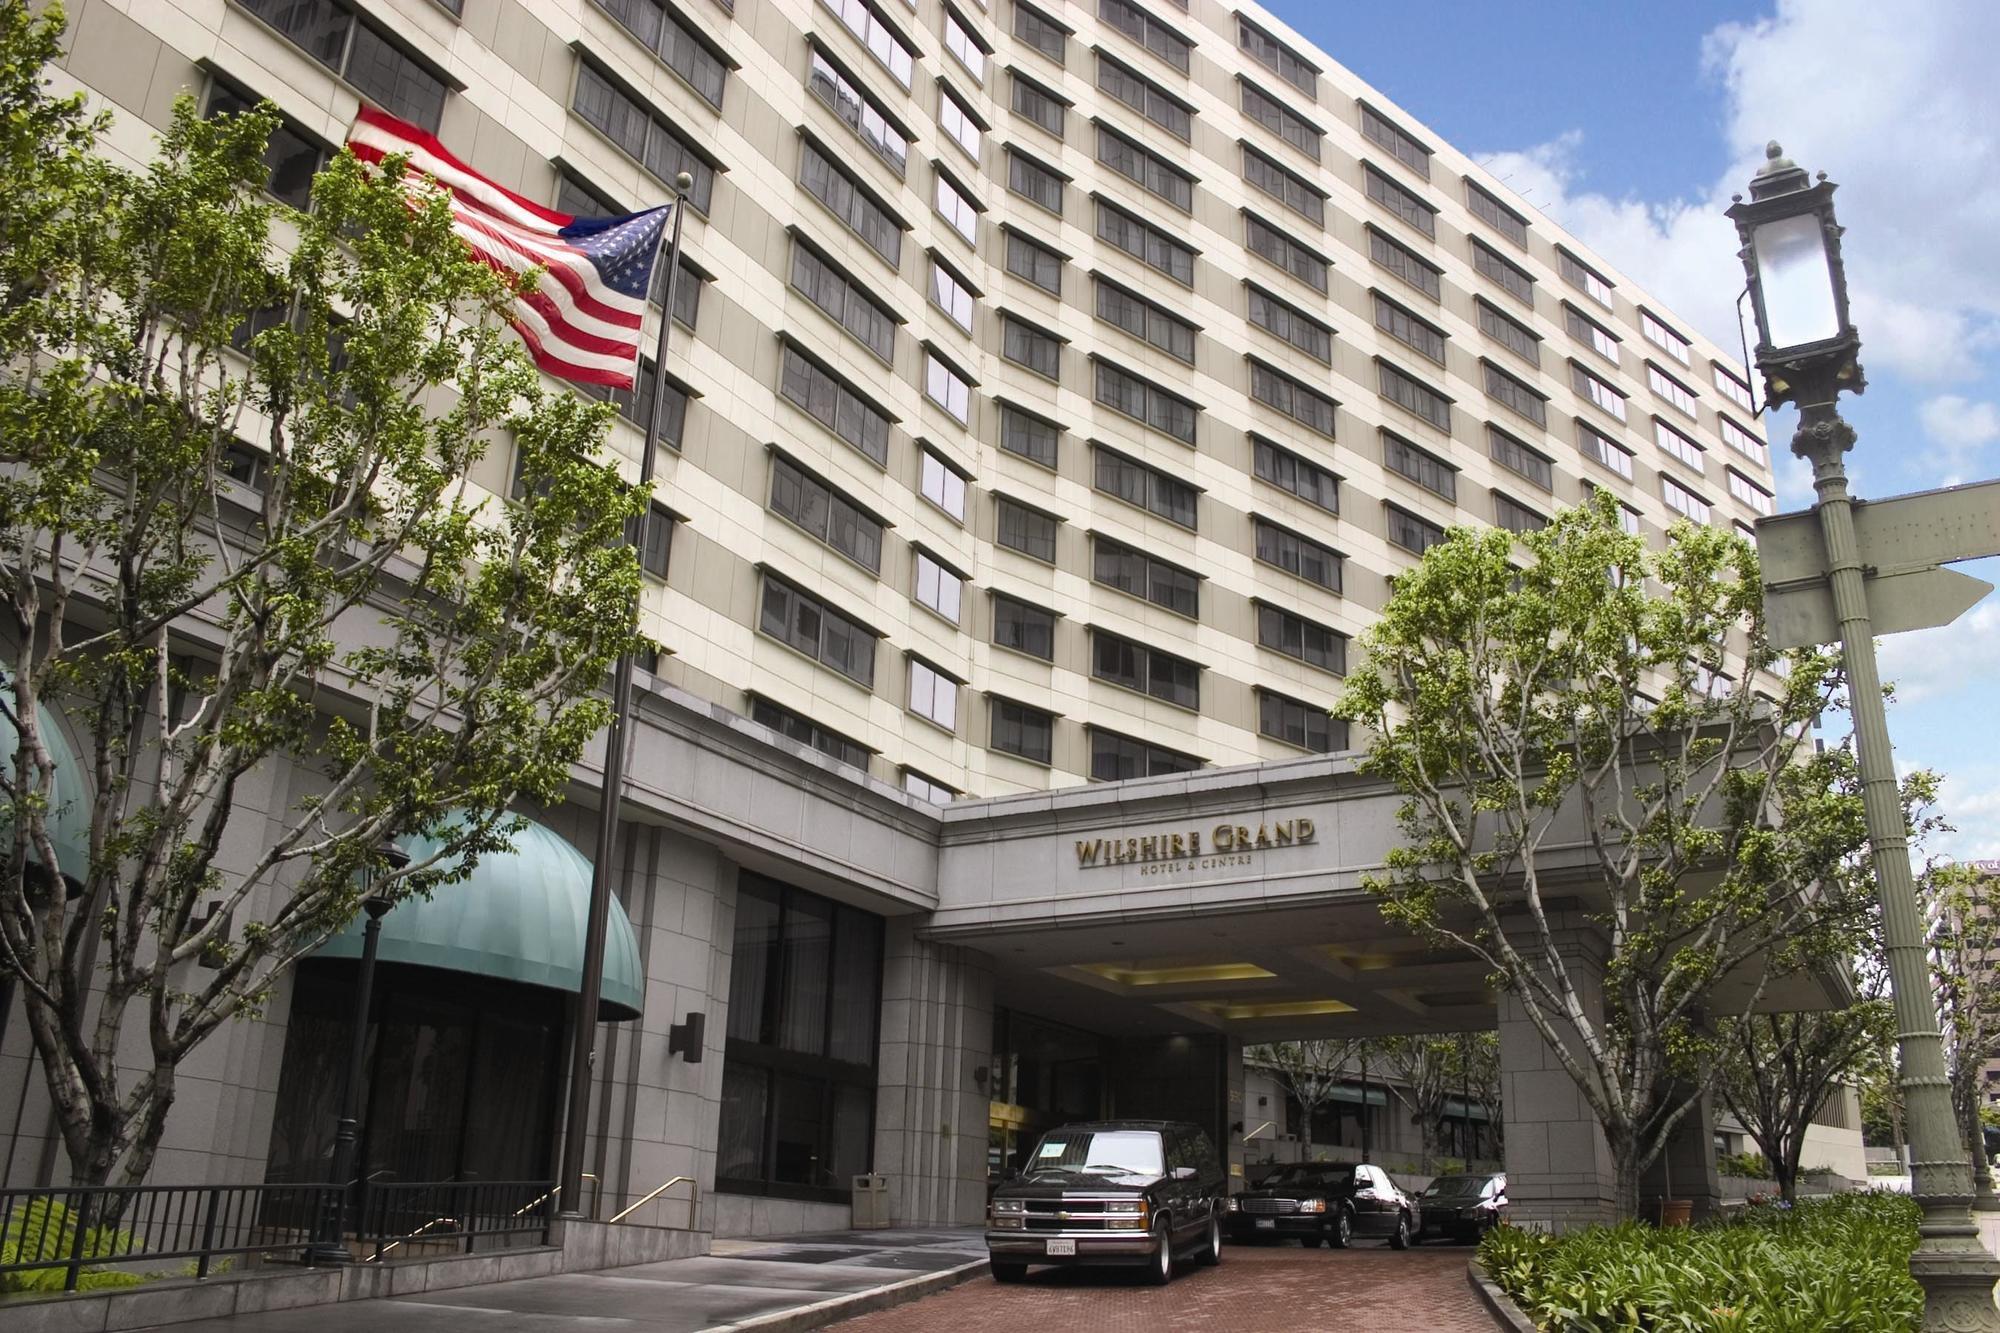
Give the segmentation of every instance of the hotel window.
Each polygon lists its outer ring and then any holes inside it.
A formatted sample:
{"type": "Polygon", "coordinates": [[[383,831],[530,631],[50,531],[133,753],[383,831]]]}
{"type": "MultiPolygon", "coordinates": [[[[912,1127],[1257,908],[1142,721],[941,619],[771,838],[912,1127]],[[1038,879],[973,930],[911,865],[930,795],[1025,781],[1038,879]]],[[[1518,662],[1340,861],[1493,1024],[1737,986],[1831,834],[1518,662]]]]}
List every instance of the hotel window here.
{"type": "Polygon", "coordinates": [[[1620,365],[1620,341],[1618,337],[1591,319],[1569,302],[1563,302],[1566,329],[1572,338],[1586,345],[1614,366],[1620,365]]]}
{"type": "Polygon", "coordinates": [[[1553,491],[1553,461],[1517,439],[1489,423],[1487,430],[1490,458],[1544,491],[1553,491]]]}
{"type": "Polygon", "coordinates": [[[959,276],[934,255],[931,264],[931,278],[930,297],[933,303],[946,313],[957,326],[967,333],[972,332],[974,300],[971,290],[959,276]]]}
{"type": "Polygon", "coordinates": [[[1189,72],[1192,42],[1158,21],[1132,0],[1099,0],[1098,13],[1100,19],[1182,73],[1189,72]]]}
{"type": "Polygon", "coordinates": [[[957,797],[957,791],[923,774],[917,770],[905,767],[902,771],[904,789],[907,794],[935,805],[941,806],[949,803],[957,797]]]}
{"type": "Polygon", "coordinates": [[[884,526],[881,521],[826,483],[781,456],[773,456],[770,509],[868,571],[879,575],[884,526]]]}
{"type": "Polygon", "coordinates": [[[1768,450],[1763,442],[1728,418],[1718,414],[1718,430],[1725,444],[1761,466],[1769,467],[1768,450]]]}
{"type": "Polygon", "coordinates": [[[1417,379],[1385,360],[1377,358],[1379,392],[1386,398],[1447,434],[1451,431],[1451,400],[1441,392],[1417,379]]]}
{"type": "MultiPolygon", "coordinates": [[[[282,121],[272,131],[267,141],[264,160],[266,166],[265,191],[275,200],[302,211],[309,208],[313,179],[332,157],[334,150],[307,136],[288,121],[282,121]]],[[[215,81],[211,84],[205,114],[210,117],[242,114],[255,108],[261,99],[244,94],[226,83],[215,81]]],[[[618,211],[605,208],[604,213],[618,211]]]]}
{"type": "Polygon", "coordinates": [[[1046,711],[999,697],[991,697],[989,748],[1045,765],[1051,764],[1054,715],[1046,711]]]}
{"type": "Polygon", "coordinates": [[[1330,261],[1247,211],[1243,215],[1245,223],[1245,245],[1251,252],[1289,273],[1323,294],[1328,290],[1330,261]]]}
{"type": "Polygon", "coordinates": [[[929,448],[919,450],[920,460],[920,492],[923,497],[957,522],[964,522],[967,487],[966,477],[940,455],[929,448]]]}
{"type": "Polygon", "coordinates": [[[1027,45],[1060,64],[1066,62],[1066,43],[1069,30],[1036,8],[1016,0],[1014,11],[1014,35],[1027,45]]]}
{"type": "Polygon", "coordinates": [[[1337,402],[1329,396],[1253,359],[1250,363],[1250,393],[1252,398],[1314,431],[1331,438],[1335,436],[1337,402]]]}
{"type": "Polygon", "coordinates": [[[1557,247],[1558,264],[1563,278],[1606,309],[1613,308],[1612,284],[1564,248],[1557,247]]]}
{"type": "Polygon", "coordinates": [[[640,562],[642,570],[660,579],[668,578],[673,531],[675,524],[674,514],[655,501],[650,504],[644,543],[640,552],[640,562]]]}
{"type": "Polygon", "coordinates": [[[1008,148],[1009,168],[1009,190],[1059,216],[1063,213],[1065,180],[1059,173],[1027,157],[1012,146],[1008,148]]]}
{"type": "Polygon", "coordinates": [[[1063,137],[1067,103],[1056,94],[1023,76],[1017,71],[1011,71],[1011,107],[1014,112],[1058,138],[1063,137]]]}
{"type": "Polygon", "coordinates": [[[1363,169],[1367,196],[1425,236],[1435,238],[1437,209],[1371,165],[1364,162],[1363,169]]]}
{"type": "Polygon", "coordinates": [[[1197,408],[1194,404],[1144,379],[1098,358],[1094,363],[1094,400],[1190,446],[1195,444],[1197,408]]]}
{"type": "Polygon", "coordinates": [[[1238,16],[1238,46],[1253,58],[1266,66],[1311,98],[1316,98],[1318,69],[1310,62],[1261,28],[1238,16]]]}
{"type": "Polygon", "coordinates": [[[949,732],[955,732],[959,683],[913,654],[907,657],[908,696],[907,703],[909,710],[949,732]]]}
{"type": "Polygon", "coordinates": [[[1196,332],[1195,327],[1153,302],[1111,282],[1099,275],[1095,277],[1096,317],[1113,324],[1173,357],[1190,365],[1194,364],[1196,332]]]}
{"type": "Polygon", "coordinates": [[[1317,162],[1321,160],[1323,131],[1290,108],[1246,80],[1240,80],[1241,108],[1246,116],[1317,162]]]}
{"type": "Polygon", "coordinates": [[[1197,491],[1193,486],[1101,445],[1096,445],[1094,487],[1192,531],[1197,527],[1197,491]]]}
{"type": "Polygon", "coordinates": [[[751,720],[801,744],[867,772],[870,767],[872,752],[862,745],[799,714],[760,697],[753,696],[751,702],[751,720]]]}
{"type": "Polygon", "coordinates": [[[1492,495],[1496,526],[1517,535],[1535,531],[1547,526],[1549,519],[1498,491],[1493,491],[1492,495]]]}
{"type": "Polygon", "coordinates": [[[1770,516],[1776,513],[1773,495],[1731,467],[1726,471],[1727,483],[1730,494],[1763,516],[1770,516]]]}
{"type": "Polygon", "coordinates": [[[584,62],[578,70],[572,104],[573,113],[595,128],[660,181],[672,183],[682,170],[690,174],[694,183],[686,198],[691,207],[704,214],[709,211],[716,169],[663,120],[610,82],[592,63],[584,62]]]}
{"type": "Polygon", "coordinates": [[[1256,692],[1258,696],[1260,734],[1315,753],[1339,752],[1349,748],[1347,721],[1332,718],[1326,708],[1260,688],[1256,692]]]}
{"type": "Polygon", "coordinates": [[[934,210],[968,243],[976,244],[979,208],[941,168],[935,171],[934,210]]]}
{"type": "Polygon", "coordinates": [[[764,582],[759,629],[869,689],[873,686],[876,637],[873,632],[834,610],[810,594],[766,572],[764,582]]]}
{"type": "Polygon", "coordinates": [[[1331,513],[1339,513],[1338,479],[1335,474],[1263,437],[1253,435],[1253,466],[1257,477],[1331,513]]]}
{"type": "Polygon", "coordinates": [[[1002,314],[1002,358],[1051,380],[1060,380],[1061,340],[1056,336],[1010,315],[1002,314]]]}
{"type": "Polygon", "coordinates": [[[881,918],[744,870],[736,892],[726,1047],[716,1152],[716,1190],[831,1202],[848,1197],[852,1174],[867,1172],[872,1162],[883,941],[881,918]]]}
{"type": "Polygon", "coordinates": [[[1383,233],[1370,226],[1368,230],[1371,260],[1435,301],[1441,299],[1441,270],[1383,233]]]}
{"type": "Polygon", "coordinates": [[[1055,613],[995,591],[992,597],[993,621],[993,641],[995,645],[1048,661],[1054,658],[1055,613]]]}
{"type": "MultiPolygon", "coordinates": [[[[1192,286],[1195,251],[1158,228],[1102,199],[1096,201],[1097,236],[1184,286],[1192,286]]],[[[1324,273],[1322,268],[1319,289],[1324,290],[1324,273]]]]}
{"type": "Polygon", "coordinates": [[[855,282],[794,234],[791,285],[883,361],[892,361],[897,320],[855,282]]]}
{"type": "Polygon", "coordinates": [[[388,35],[340,0],[242,0],[245,9],[388,111],[433,132],[437,130],[447,89],[445,83],[392,42],[388,35]]]}
{"type": "Polygon", "coordinates": [[[1691,366],[1691,343],[1647,311],[1641,309],[1640,314],[1641,331],[1644,338],[1667,353],[1684,366],[1691,366]]]}
{"type": "Polygon", "coordinates": [[[1343,556],[1331,548],[1258,517],[1253,517],[1256,559],[1286,571],[1304,580],[1337,593],[1342,591],[1343,556]]]}
{"type": "Polygon", "coordinates": [[[808,85],[812,92],[860,137],[864,143],[901,178],[906,169],[909,140],[907,135],[893,123],[880,105],[839,67],[816,48],[811,51],[808,85]]]}
{"type": "Polygon", "coordinates": [[[1653,392],[1673,405],[1679,411],[1692,419],[1698,416],[1697,396],[1693,391],[1650,362],[1647,365],[1648,384],[1653,392]]]}
{"type": "Polygon", "coordinates": [[[1749,385],[1724,369],[1718,364],[1712,364],[1712,377],[1716,388],[1745,412],[1755,412],[1754,399],[1749,385]]]}
{"type": "Polygon", "coordinates": [[[1296,307],[1254,285],[1248,285],[1248,316],[1251,323],[1266,330],[1316,360],[1330,365],[1333,330],[1296,307]]]}
{"type": "Polygon", "coordinates": [[[1174,166],[1165,158],[1150,151],[1131,139],[1100,122],[1096,127],[1096,160],[1130,180],[1180,212],[1191,212],[1194,178],[1174,166]]]}
{"type": "Polygon", "coordinates": [[[1629,481],[1633,476],[1633,462],[1631,452],[1582,418],[1576,418],[1578,449],[1588,458],[1629,481]]]}
{"type": "Polygon", "coordinates": [[[1097,57],[1097,87],[1183,141],[1190,141],[1193,113],[1185,103],[1123,63],[1099,51],[1097,57]]]}
{"type": "Polygon", "coordinates": [[[1099,534],[1093,534],[1093,580],[1192,619],[1198,618],[1200,578],[1192,572],[1152,557],[1144,552],[1099,534]]]}
{"type": "Polygon", "coordinates": [[[987,54],[980,40],[959,16],[947,8],[943,22],[944,43],[946,48],[971,76],[975,83],[984,84],[987,54]]]}
{"type": "Polygon", "coordinates": [[[1386,508],[1388,521],[1388,540],[1395,545],[1419,555],[1443,541],[1445,536],[1444,529],[1439,525],[1389,504],[1386,508]]]}
{"type": "Polygon", "coordinates": [[[1663,498],[1668,507],[1697,523],[1705,524],[1710,521],[1711,507],[1707,501],[1670,477],[1661,476],[1663,498]]]}
{"type": "Polygon", "coordinates": [[[1377,292],[1374,296],[1375,324],[1377,328],[1439,366],[1445,363],[1445,333],[1377,292]]]}
{"type": "Polygon", "coordinates": [[[1345,654],[1347,635],[1269,604],[1258,602],[1256,606],[1258,622],[1258,644],[1283,655],[1336,674],[1345,674],[1346,661],[1345,654]]]}
{"type": "Polygon", "coordinates": [[[906,91],[911,87],[915,58],[908,43],[866,0],[822,0],[823,4],[837,16],[906,91]]]}
{"type": "Polygon", "coordinates": [[[1656,442],[1659,447],[1698,474],[1705,474],[1705,452],[1700,444],[1655,416],[1654,421],[1656,442]]]}
{"type": "Polygon", "coordinates": [[[1525,250],[1528,243],[1528,222],[1490,193],[1468,178],[1465,182],[1468,208],[1474,216],[1493,228],[1516,246],[1525,250]]]}
{"type": "Polygon", "coordinates": [[[1582,365],[1572,362],[1572,387],[1576,393],[1621,422],[1627,419],[1626,396],[1606,381],[1585,369],[1582,365]]]}
{"type": "Polygon", "coordinates": [[[1064,261],[1063,255],[1010,228],[1006,231],[1006,252],[1005,263],[1007,271],[1059,297],[1064,261]]]}
{"type": "Polygon", "coordinates": [[[1450,464],[1385,430],[1382,434],[1385,467],[1441,497],[1455,502],[1457,469],[1450,464]]]}
{"type": "Polygon", "coordinates": [[[1089,728],[1091,744],[1090,776],[1093,781],[1116,781],[1194,771],[1202,767],[1202,761],[1196,757],[1134,738],[1093,727],[1089,728]]]}
{"type": "Polygon", "coordinates": [[[1199,709],[1200,667],[1191,661],[1100,629],[1092,629],[1092,676],[1097,679],[1142,693],[1188,709],[1199,709]]]}
{"type": "Polygon", "coordinates": [[[676,449],[680,448],[686,418],[688,399],[687,390],[669,377],[662,384],[657,380],[654,363],[650,357],[641,355],[633,389],[579,383],[574,386],[582,396],[613,403],[621,417],[643,432],[648,429],[657,391],[663,416],[659,439],[676,449]]]}
{"type": "Polygon", "coordinates": [[[1268,195],[1315,226],[1324,227],[1326,195],[1302,177],[1246,143],[1241,145],[1243,178],[1253,187],[1268,195]]]}
{"type": "Polygon", "coordinates": [[[1540,337],[1527,326],[1505,314],[1483,298],[1475,298],[1478,324],[1483,333],[1532,366],[1539,368],[1540,337]]]}
{"type": "Polygon", "coordinates": [[[1525,270],[1514,264],[1476,236],[1469,240],[1475,271],[1498,285],[1509,294],[1532,308],[1534,301],[1534,278],[1525,270]]]}
{"type": "Polygon", "coordinates": [[[678,15],[659,0],[598,0],[599,4],[711,105],[721,109],[728,65],[678,15]]]}
{"type": "Polygon", "coordinates": [[[1364,103],[1359,105],[1361,127],[1364,137],[1388,150],[1402,163],[1426,180],[1430,178],[1430,150],[1364,103]]]}
{"type": "Polygon", "coordinates": [[[1000,412],[1000,446],[1004,450],[1051,469],[1057,466],[1060,428],[1052,422],[1009,404],[1002,404],[1000,412]]]}
{"type": "Polygon", "coordinates": [[[1045,563],[1053,564],[1055,557],[1057,520],[1049,515],[1003,497],[995,497],[996,543],[1045,563]]]}
{"type": "Polygon", "coordinates": [[[795,347],[787,343],[783,363],[780,393],[878,464],[887,464],[888,417],[823,367],[811,360],[795,347]]]}
{"type": "Polygon", "coordinates": [[[856,180],[811,142],[801,143],[800,183],[865,243],[893,267],[900,264],[902,228],[885,207],[874,199],[856,180]]]}
{"type": "Polygon", "coordinates": [[[926,396],[963,425],[969,420],[970,385],[965,376],[948,362],[934,349],[926,348],[926,396]]]}
{"type": "Polygon", "coordinates": [[[983,130],[971,113],[941,81],[938,90],[939,97],[938,114],[940,125],[947,135],[977,163],[980,156],[983,130]]]}

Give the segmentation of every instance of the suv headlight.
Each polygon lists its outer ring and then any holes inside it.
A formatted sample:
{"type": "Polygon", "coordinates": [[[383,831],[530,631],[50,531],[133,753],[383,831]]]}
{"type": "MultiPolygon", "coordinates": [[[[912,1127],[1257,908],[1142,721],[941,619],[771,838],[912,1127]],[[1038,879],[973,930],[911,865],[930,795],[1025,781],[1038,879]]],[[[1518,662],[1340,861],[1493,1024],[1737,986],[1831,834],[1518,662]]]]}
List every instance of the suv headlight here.
{"type": "Polygon", "coordinates": [[[1149,1205],[1144,1199],[1106,1201],[1103,1206],[1106,1230],[1146,1230],[1149,1205]]]}
{"type": "Polygon", "coordinates": [[[1026,1211],[1026,1205],[1024,1200],[1016,1199],[997,1199],[992,1202],[992,1212],[996,1215],[1024,1215],[1026,1211]]]}
{"type": "Polygon", "coordinates": [[[1025,1229],[1026,1201],[1017,1199],[995,1199],[990,1206],[990,1213],[992,1224],[995,1229],[1025,1229]]]}
{"type": "Polygon", "coordinates": [[[1227,1198],[1225,1207],[1228,1212],[1235,1212],[1239,1211],[1239,1201],[1237,1196],[1232,1195],[1227,1198]]]}
{"type": "Polygon", "coordinates": [[[1326,1200],[1319,1198],[1301,1200],[1298,1205],[1298,1212],[1320,1214],[1326,1211],[1326,1200]]]}

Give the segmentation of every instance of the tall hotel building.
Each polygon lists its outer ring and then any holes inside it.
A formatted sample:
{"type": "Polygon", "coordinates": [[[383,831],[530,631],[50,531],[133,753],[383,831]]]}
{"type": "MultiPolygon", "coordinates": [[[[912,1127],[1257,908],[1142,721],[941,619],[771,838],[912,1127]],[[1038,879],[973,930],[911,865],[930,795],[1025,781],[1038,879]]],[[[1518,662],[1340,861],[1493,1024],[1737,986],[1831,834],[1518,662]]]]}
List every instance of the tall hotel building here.
{"type": "MultiPolygon", "coordinates": [[[[116,112],[118,146],[138,156],[184,90],[217,108],[271,98],[287,119],[271,151],[273,194],[296,204],[365,99],[430,129],[478,170],[532,199],[588,215],[659,205],[679,171],[693,176],[672,342],[643,624],[661,650],[644,668],[621,896],[639,993],[602,1041],[592,1170],[625,1200],[680,1172],[702,1183],[702,1226],[743,1233],[833,1224],[852,1171],[886,1173],[899,1221],[969,1220],[1015,1135],[1064,1114],[1170,1112],[1195,1115],[1244,1160],[1239,1043],[1297,1031],[1284,1017],[1392,1031],[1493,1027],[1496,1005],[1470,961],[1446,962],[1381,923],[1358,883],[1392,836],[1391,800],[1353,774],[1346,728],[1326,713],[1392,579],[1454,523],[1530,530],[1602,487],[1650,540],[1679,518],[1743,529],[1774,508],[1771,469],[1744,367],[1423,125],[1256,4],[1205,0],[167,0],[79,0],[63,74],[116,112]],[[1082,841],[1219,825],[1247,841],[1235,864],[1079,865],[1082,841]],[[690,1013],[705,1014],[705,1061],[667,1047],[690,1013]]],[[[259,1019],[220,1033],[188,1069],[200,1113],[175,1113],[161,1179],[260,1178],[307,1170],[324,1147],[288,1030],[338,1048],[350,948],[337,941],[259,1019]]],[[[503,1128],[458,1111],[456,1160],[404,1164],[405,1179],[485,1153],[527,1178],[549,1173],[564,1007],[533,1013],[550,1058],[503,1081],[551,1091],[503,1128]]],[[[56,1158],[19,1020],[0,1033],[0,1132],[13,1132],[8,1180],[56,1158]]],[[[439,954],[408,954],[408,1004],[491,1033],[448,1015],[439,954]]],[[[580,768],[575,801],[537,818],[587,850],[595,772],[580,768]]],[[[609,442],[636,474],[645,386],[609,442]]],[[[1509,1113],[1575,1119],[1557,1081],[1509,1113]]],[[[504,496],[512,460],[499,450],[475,479],[504,496]]]]}

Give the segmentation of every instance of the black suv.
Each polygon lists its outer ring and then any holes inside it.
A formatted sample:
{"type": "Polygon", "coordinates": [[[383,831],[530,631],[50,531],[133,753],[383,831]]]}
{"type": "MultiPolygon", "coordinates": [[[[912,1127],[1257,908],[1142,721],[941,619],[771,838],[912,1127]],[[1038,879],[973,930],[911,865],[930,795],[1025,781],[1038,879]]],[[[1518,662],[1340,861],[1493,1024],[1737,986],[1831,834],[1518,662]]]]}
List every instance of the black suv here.
{"type": "Polygon", "coordinates": [[[1019,1173],[1010,1173],[991,1199],[987,1239],[992,1275],[1000,1282],[1020,1281],[1031,1264],[1143,1266],[1150,1281],[1162,1285],[1172,1278],[1176,1256],[1211,1265],[1219,1261],[1227,1182],[1218,1156],[1203,1131],[1190,1123],[1133,1120],[1072,1124],[1043,1135],[1019,1173]]]}
{"type": "Polygon", "coordinates": [[[1316,1247],[1324,1241],[1343,1248],[1358,1236],[1385,1237],[1394,1249],[1406,1249],[1421,1227],[1420,1204],[1395,1185],[1381,1168],[1371,1165],[1310,1163],[1294,1166],[1266,1179],[1259,1188],[1233,1197],[1227,1202],[1230,1239],[1241,1241],[1262,1237],[1299,1239],[1306,1247],[1316,1247]]]}
{"type": "Polygon", "coordinates": [[[1422,1240],[1433,1233],[1476,1242],[1490,1229],[1505,1222],[1507,1215],[1506,1178],[1504,1173],[1445,1174],[1434,1179],[1421,1194],[1422,1223],[1415,1239],[1422,1240]]]}

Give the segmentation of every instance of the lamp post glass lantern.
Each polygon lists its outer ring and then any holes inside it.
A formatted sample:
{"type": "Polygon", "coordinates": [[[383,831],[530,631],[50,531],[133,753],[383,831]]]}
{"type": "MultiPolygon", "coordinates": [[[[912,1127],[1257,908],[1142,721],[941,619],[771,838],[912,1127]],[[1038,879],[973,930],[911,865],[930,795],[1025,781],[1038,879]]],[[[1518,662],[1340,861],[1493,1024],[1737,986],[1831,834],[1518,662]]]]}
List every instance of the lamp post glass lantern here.
{"type": "Polygon", "coordinates": [[[1738,196],[1727,214],[1736,225],[1759,336],[1755,360],[1765,377],[1769,405],[1796,404],[1801,415],[1791,450],[1813,467],[1823,564],[1839,629],[1868,837],[1875,872],[1899,1043],[1898,1064],[1912,1147],[1912,1193],[1922,1212],[1919,1243],[1910,1260],[1911,1273],[1923,1289],[1925,1330],[2000,1330],[1994,1295],[2000,1262],[1983,1247],[1972,1213],[1973,1176],[1952,1103],[1929,968],[1924,922],[1916,891],[1880,683],[1861,552],[1842,457],[1855,444],[1855,431],[1839,416],[1838,395],[1866,387],[1858,358],[1859,338],[1851,323],[1831,183],[1822,174],[1815,183],[1773,143],[1751,186],[1749,202],[1738,196]]]}

